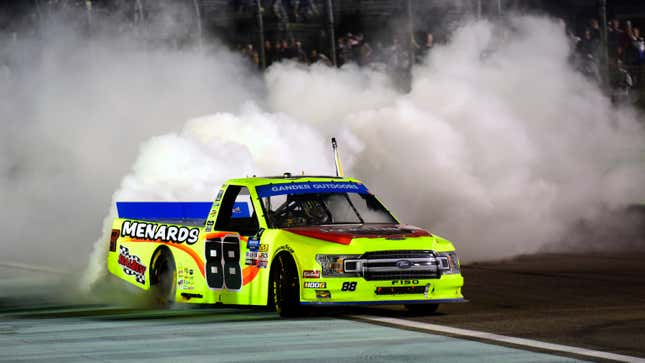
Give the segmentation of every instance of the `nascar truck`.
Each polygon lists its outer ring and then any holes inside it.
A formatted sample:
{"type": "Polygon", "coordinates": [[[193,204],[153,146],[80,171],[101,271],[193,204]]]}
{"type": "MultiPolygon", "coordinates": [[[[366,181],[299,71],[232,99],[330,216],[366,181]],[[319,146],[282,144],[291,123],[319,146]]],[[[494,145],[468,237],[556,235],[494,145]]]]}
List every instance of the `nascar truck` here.
{"type": "Polygon", "coordinates": [[[299,315],[307,305],[402,304],[415,312],[434,312],[439,304],[464,301],[459,259],[451,242],[420,228],[400,223],[360,180],[338,176],[296,176],[287,173],[274,177],[254,177],[229,180],[220,188],[212,202],[117,202],[118,217],[113,220],[107,264],[110,273],[144,290],[160,306],[176,302],[202,304],[258,305],[273,307],[282,316],[299,315]]]}

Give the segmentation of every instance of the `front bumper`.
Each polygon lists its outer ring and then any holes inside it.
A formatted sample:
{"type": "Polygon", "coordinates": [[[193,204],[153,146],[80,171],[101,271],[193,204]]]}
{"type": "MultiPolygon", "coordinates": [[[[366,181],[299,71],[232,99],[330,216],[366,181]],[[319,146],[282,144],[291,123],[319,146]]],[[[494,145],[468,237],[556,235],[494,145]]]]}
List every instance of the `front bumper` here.
{"type": "Polygon", "coordinates": [[[463,298],[456,299],[447,299],[425,300],[393,300],[371,301],[345,302],[319,301],[314,302],[306,301],[300,303],[303,305],[328,306],[344,306],[367,305],[386,305],[409,304],[415,304],[448,303],[460,303],[467,302],[467,300],[463,298]]]}
{"type": "Polygon", "coordinates": [[[301,303],[316,305],[346,305],[369,304],[404,304],[427,303],[445,303],[464,302],[465,300],[461,292],[463,284],[463,277],[459,274],[442,275],[439,279],[402,280],[374,280],[368,281],[360,277],[346,278],[303,279],[301,283],[301,303]]]}

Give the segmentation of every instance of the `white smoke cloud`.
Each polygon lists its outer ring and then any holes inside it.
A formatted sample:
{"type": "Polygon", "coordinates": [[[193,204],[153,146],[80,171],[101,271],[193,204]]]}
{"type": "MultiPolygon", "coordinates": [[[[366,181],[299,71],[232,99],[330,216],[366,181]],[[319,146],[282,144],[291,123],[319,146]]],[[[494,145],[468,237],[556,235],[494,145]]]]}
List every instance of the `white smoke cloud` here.
{"type": "MultiPolygon", "coordinates": [[[[79,266],[85,263],[112,199],[112,195],[137,158],[141,143],[152,137],[178,131],[187,119],[217,112],[229,112],[239,110],[241,104],[261,93],[262,84],[242,62],[240,58],[216,44],[212,49],[198,49],[188,46],[180,50],[166,44],[146,47],[129,32],[113,34],[98,33],[91,40],[77,32],[73,23],[66,23],[56,16],[44,26],[41,36],[21,33],[16,44],[11,39],[0,44],[0,63],[6,71],[5,81],[0,82],[0,191],[0,225],[3,235],[0,245],[1,260],[60,266],[79,266]]],[[[176,166],[168,164],[169,171],[176,166]]],[[[178,163],[177,157],[170,161],[178,163]]]]}
{"type": "Polygon", "coordinates": [[[315,111],[317,120],[327,129],[348,128],[365,146],[357,156],[352,172],[363,179],[392,206],[401,219],[426,227],[455,241],[461,255],[468,261],[505,257],[538,251],[546,244],[559,241],[569,229],[582,219],[593,220],[606,210],[643,200],[642,127],[635,113],[614,108],[596,85],[572,69],[568,61],[570,50],[564,31],[557,22],[544,18],[526,16],[510,18],[508,26],[501,29],[486,21],[470,23],[457,30],[447,45],[435,48],[425,63],[415,69],[411,93],[395,95],[387,85],[372,83],[369,90],[356,89],[357,82],[345,86],[346,72],[368,78],[371,71],[350,69],[334,70],[323,78],[300,70],[285,72],[278,68],[269,73],[269,91],[274,109],[298,116],[301,104],[315,111]],[[345,89],[342,95],[353,101],[343,103],[345,112],[341,116],[320,106],[309,95],[328,89],[345,89]],[[294,77],[307,86],[307,92],[293,92],[294,77]]]}
{"type": "MultiPolygon", "coordinates": [[[[597,86],[572,69],[568,63],[569,45],[559,24],[546,18],[525,16],[510,18],[504,27],[484,21],[467,23],[458,29],[446,45],[436,47],[425,63],[414,68],[411,92],[398,91],[383,71],[349,65],[340,69],[284,63],[274,65],[261,77],[248,72],[241,59],[225,51],[141,49],[125,37],[92,43],[68,36],[53,37],[39,61],[15,69],[10,85],[0,87],[4,133],[0,162],[2,199],[7,207],[0,216],[8,233],[3,240],[2,254],[11,258],[65,263],[71,248],[75,258],[88,255],[106,210],[117,200],[210,200],[226,178],[279,173],[334,173],[328,142],[330,135],[339,137],[347,173],[363,179],[402,221],[422,226],[454,241],[461,256],[468,262],[533,252],[559,240],[581,219],[595,220],[603,211],[643,200],[642,129],[635,110],[614,108],[597,86]],[[53,242],[66,246],[65,253],[44,254],[43,247],[53,242]]],[[[91,281],[104,274],[104,256],[112,211],[105,220],[104,233],[96,244],[88,276],[91,281]]]]}

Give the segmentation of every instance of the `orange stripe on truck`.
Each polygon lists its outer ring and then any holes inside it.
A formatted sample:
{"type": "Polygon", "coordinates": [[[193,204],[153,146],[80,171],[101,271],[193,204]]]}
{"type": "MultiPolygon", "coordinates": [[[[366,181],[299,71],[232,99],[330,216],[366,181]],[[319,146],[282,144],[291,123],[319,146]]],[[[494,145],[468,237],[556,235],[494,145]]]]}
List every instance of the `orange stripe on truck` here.
{"type": "Polygon", "coordinates": [[[155,240],[132,239],[128,239],[127,242],[150,243],[156,243],[165,245],[171,247],[176,248],[187,253],[195,262],[202,276],[205,277],[205,268],[203,260],[200,257],[195,251],[184,245],[175,243],[155,240]]]}
{"type": "Polygon", "coordinates": [[[244,286],[254,280],[257,275],[260,269],[256,266],[248,266],[243,269],[242,273],[243,279],[243,284],[244,286]]]}
{"type": "MultiPolygon", "coordinates": [[[[192,249],[184,245],[169,242],[127,238],[126,242],[151,243],[156,243],[163,244],[170,247],[176,248],[187,253],[195,262],[201,275],[205,278],[205,266],[204,262],[198,254],[192,249]]],[[[248,266],[243,268],[242,272],[243,280],[243,285],[246,285],[256,278],[260,268],[256,266],[248,266]]],[[[232,233],[212,233],[207,235],[208,238],[212,238],[223,237],[232,233]]],[[[249,240],[245,237],[241,237],[240,240],[249,240]]]]}

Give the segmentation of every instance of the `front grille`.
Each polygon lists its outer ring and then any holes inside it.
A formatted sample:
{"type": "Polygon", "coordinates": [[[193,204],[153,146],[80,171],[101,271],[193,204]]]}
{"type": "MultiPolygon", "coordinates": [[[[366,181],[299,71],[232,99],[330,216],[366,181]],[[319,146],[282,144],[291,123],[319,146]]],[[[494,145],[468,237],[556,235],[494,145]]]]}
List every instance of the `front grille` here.
{"type": "Polygon", "coordinates": [[[370,252],[363,254],[358,260],[344,260],[344,270],[347,272],[355,272],[361,274],[365,280],[401,280],[432,279],[440,277],[444,262],[437,257],[433,251],[380,251],[378,252],[370,252]]]}
{"type": "Polygon", "coordinates": [[[360,258],[371,259],[390,259],[397,258],[401,259],[412,258],[425,258],[429,256],[434,256],[434,251],[414,250],[408,251],[382,251],[368,252],[363,254],[360,258]]]}

